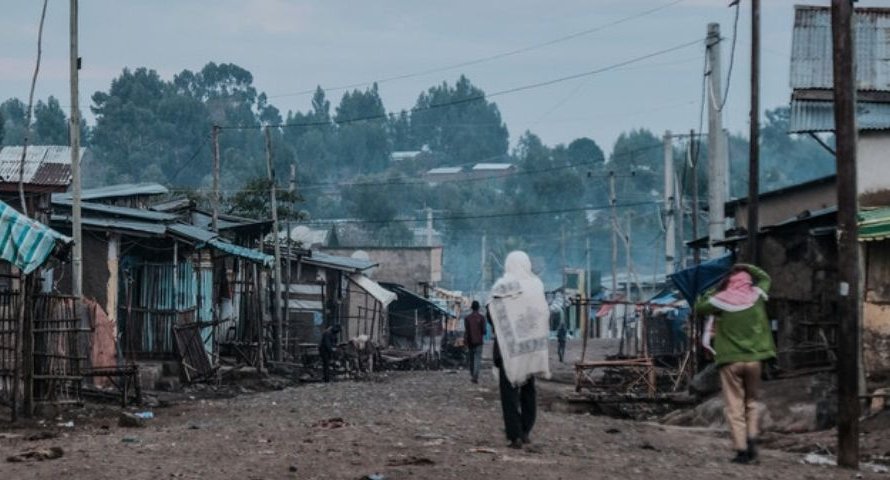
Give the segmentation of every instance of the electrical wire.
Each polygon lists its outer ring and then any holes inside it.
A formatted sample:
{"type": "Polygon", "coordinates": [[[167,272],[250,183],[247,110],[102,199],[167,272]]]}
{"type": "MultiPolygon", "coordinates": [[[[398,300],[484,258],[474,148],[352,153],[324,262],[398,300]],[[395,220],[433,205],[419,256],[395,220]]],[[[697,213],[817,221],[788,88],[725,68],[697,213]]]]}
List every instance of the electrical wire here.
{"type": "Polygon", "coordinates": [[[735,3],[735,10],[732,39],[728,69],[725,89],[719,106],[718,111],[722,111],[727,101],[732,76],[737,40],[738,23],[740,14],[740,1],[735,3]]]}
{"type": "MultiPolygon", "coordinates": [[[[699,43],[702,39],[698,39],[683,43],[596,69],[525,85],[510,88],[486,94],[476,95],[461,99],[420,107],[415,107],[410,110],[411,113],[426,111],[474,102],[489,98],[511,94],[553,85],[576,79],[597,75],[648,59],[683,49],[699,43]]],[[[282,128],[323,126],[331,125],[330,121],[272,124],[260,126],[259,125],[243,126],[236,125],[220,126],[223,130],[249,130],[267,127],[282,128]]],[[[390,113],[384,113],[332,121],[339,125],[368,121],[385,119],[389,118],[390,113]]]]}
{"type": "MultiPolygon", "coordinates": [[[[595,27],[577,32],[541,43],[519,48],[512,50],[449,65],[416,72],[392,76],[370,81],[348,84],[325,89],[328,92],[345,90],[370,85],[375,83],[380,84],[423,76],[475,65],[525,53],[587,35],[658,12],[678,4],[686,0],[675,0],[666,4],[639,12],[635,14],[595,27]]],[[[276,98],[307,95],[315,93],[316,89],[307,89],[302,91],[272,95],[267,98],[276,98]]]]}

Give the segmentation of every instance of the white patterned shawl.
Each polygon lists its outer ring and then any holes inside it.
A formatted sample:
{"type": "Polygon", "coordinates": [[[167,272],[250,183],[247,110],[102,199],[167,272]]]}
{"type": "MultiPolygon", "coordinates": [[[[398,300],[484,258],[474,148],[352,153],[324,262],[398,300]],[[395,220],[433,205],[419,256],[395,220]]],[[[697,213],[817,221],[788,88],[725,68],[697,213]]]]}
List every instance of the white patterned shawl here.
{"type": "Polygon", "coordinates": [[[507,257],[505,263],[505,273],[492,287],[489,309],[508,381],[515,385],[523,384],[533,375],[542,373],[545,377],[550,378],[548,347],[549,331],[549,309],[546,301],[542,281],[532,272],[530,259],[523,251],[513,251],[507,257]]]}

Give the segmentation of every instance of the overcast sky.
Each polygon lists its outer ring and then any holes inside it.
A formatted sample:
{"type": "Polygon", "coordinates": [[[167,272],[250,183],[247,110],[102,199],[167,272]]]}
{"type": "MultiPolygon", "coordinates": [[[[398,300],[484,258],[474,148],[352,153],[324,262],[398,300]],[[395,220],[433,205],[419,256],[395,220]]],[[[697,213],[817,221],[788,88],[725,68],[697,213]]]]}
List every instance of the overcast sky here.
{"type": "MultiPolygon", "coordinates": [[[[235,63],[253,72],[256,89],[266,92],[281,111],[308,109],[310,96],[293,94],[320,86],[326,88],[427,71],[543,43],[669,4],[660,11],[568,40],[507,57],[450,70],[379,84],[388,111],[410,108],[421,91],[444,80],[453,82],[462,72],[488,93],[598,69],[705,37],[707,22],[719,22],[726,41],[723,46],[724,77],[728,70],[733,14],[726,0],[652,0],[453,0],[446,2],[407,0],[347,1],[311,0],[80,0],[81,103],[85,111],[93,92],[106,89],[124,67],[149,67],[168,79],[183,69],[197,70],[210,61],[235,63]]],[[[666,129],[681,131],[697,128],[704,42],[602,74],[495,97],[509,129],[512,145],[523,131],[530,129],[551,145],[583,136],[593,137],[608,153],[619,132],[643,126],[660,134],[666,129]]],[[[26,101],[36,52],[36,40],[41,1],[33,0],[4,0],[0,25],[0,100],[15,96],[26,101]]],[[[788,104],[789,53],[795,0],[764,0],[762,16],[762,108],[788,104]]],[[[68,106],[68,0],[50,0],[45,29],[43,58],[36,97],[56,96],[68,106]]],[[[750,3],[744,0],[725,122],[728,129],[747,134],[750,60],[750,3]]],[[[890,6],[890,1],[859,1],[860,6],[890,6]]],[[[343,91],[328,92],[335,106],[343,91]]],[[[809,2],[828,6],[827,0],[809,2]]]]}

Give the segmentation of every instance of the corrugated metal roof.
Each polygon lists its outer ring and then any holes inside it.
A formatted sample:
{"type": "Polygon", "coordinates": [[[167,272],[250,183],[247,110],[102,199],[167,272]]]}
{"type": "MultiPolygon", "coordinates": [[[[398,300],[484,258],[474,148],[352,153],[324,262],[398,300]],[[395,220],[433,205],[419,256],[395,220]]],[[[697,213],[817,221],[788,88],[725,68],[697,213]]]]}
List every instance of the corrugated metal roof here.
{"type": "MultiPolygon", "coordinates": [[[[66,187],[71,183],[71,171],[70,167],[71,153],[70,146],[42,146],[34,145],[27,148],[23,174],[24,183],[34,185],[66,187]]],[[[19,182],[20,165],[23,146],[8,146],[0,148],[0,182],[15,183],[19,182]]],[[[86,149],[82,147],[80,157],[84,156],[86,149]]]]}
{"type": "Polygon", "coordinates": [[[373,267],[379,264],[369,260],[359,259],[349,257],[337,256],[316,251],[312,251],[311,256],[301,259],[305,263],[340,270],[359,272],[373,267]]]}
{"type": "MultiPolygon", "coordinates": [[[[789,133],[826,132],[834,130],[834,122],[833,103],[828,101],[812,101],[792,100],[789,128],[789,133]]],[[[881,130],[890,129],[890,103],[864,102],[859,101],[857,105],[857,129],[862,130],[881,130]]]]}
{"type": "Polygon", "coordinates": [[[267,266],[274,264],[274,257],[263,253],[257,250],[252,249],[228,243],[218,238],[215,238],[206,243],[214,248],[223,252],[257,262],[267,266]]]}
{"type": "MultiPolygon", "coordinates": [[[[86,216],[82,218],[82,225],[87,229],[92,229],[129,232],[152,236],[163,236],[166,232],[166,227],[164,224],[111,218],[98,218],[86,216]]],[[[71,222],[71,217],[67,215],[52,215],[51,220],[54,225],[61,225],[70,226],[71,222]]]]}
{"type": "MultiPolygon", "coordinates": [[[[833,85],[832,48],[830,8],[814,6],[796,6],[792,43],[790,80],[792,89],[831,89],[833,85]]],[[[890,90],[890,9],[882,8],[856,8],[855,13],[855,43],[857,88],[861,90],[890,90]]]]}
{"type": "MultiPolygon", "coordinates": [[[[138,209],[126,207],[121,207],[95,203],[87,202],[82,202],[81,207],[83,211],[115,217],[124,217],[157,222],[166,222],[175,221],[178,217],[172,214],[143,209],[138,209]]],[[[70,208],[73,205],[71,200],[60,198],[54,194],[52,201],[53,205],[65,206],[70,208]]]]}
{"type": "Polygon", "coordinates": [[[473,166],[473,170],[506,170],[511,168],[514,166],[510,163],[479,163],[473,166]]]}
{"type": "MultiPolygon", "coordinates": [[[[81,196],[81,200],[91,200],[115,198],[142,195],[160,195],[169,193],[168,189],[162,185],[155,183],[141,183],[137,184],[123,184],[113,185],[83,190],[81,196]]],[[[55,194],[53,198],[66,199],[70,200],[72,197],[70,191],[65,193],[55,194]]]]}
{"type": "Polygon", "coordinates": [[[447,174],[456,174],[462,171],[462,167],[439,167],[431,169],[427,172],[428,175],[447,174]]]}
{"type": "Polygon", "coordinates": [[[168,230],[175,235],[199,243],[207,243],[219,236],[215,233],[206,229],[182,223],[174,223],[167,226],[168,230]]]}
{"type": "Polygon", "coordinates": [[[378,283],[366,276],[358,273],[349,276],[349,278],[356,284],[381,303],[384,308],[397,299],[397,295],[391,291],[384,288],[378,283]]]}

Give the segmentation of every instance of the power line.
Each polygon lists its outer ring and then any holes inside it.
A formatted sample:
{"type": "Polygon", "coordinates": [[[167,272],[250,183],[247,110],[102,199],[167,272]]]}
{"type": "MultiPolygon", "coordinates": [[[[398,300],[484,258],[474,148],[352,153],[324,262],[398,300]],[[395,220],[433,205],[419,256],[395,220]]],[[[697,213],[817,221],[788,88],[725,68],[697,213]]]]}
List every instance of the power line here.
{"type": "Polygon", "coordinates": [[[740,12],[740,0],[735,3],[735,12],[733,26],[733,32],[729,63],[726,84],[719,108],[718,110],[722,110],[726,104],[733,71],[734,59],[736,49],[738,24],[740,12]]]}
{"type": "MultiPolygon", "coordinates": [[[[409,110],[413,113],[469,103],[503,95],[511,94],[552,85],[572,80],[596,75],[651,58],[689,47],[699,43],[702,39],[697,39],[668,48],[660,50],[603,67],[575,74],[511,88],[490,93],[472,96],[439,104],[434,104],[423,107],[415,107],[409,110]]],[[[389,118],[390,113],[385,113],[340,120],[334,120],[333,123],[340,125],[389,118]]],[[[267,126],[277,128],[328,126],[333,122],[327,121],[317,121],[313,122],[293,123],[285,123],[267,126]]],[[[220,129],[231,130],[248,130],[262,128],[258,124],[249,126],[221,126],[220,129]]]]}
{"type": "MultiPolygon", "coordinates": [[[[374,83],[381,84],[399,80],[403,80],[475,65],[492,61],[528,52],[584,36],[661,11],[680,3],[686,0],[675,0],[669,3],[656,7],[595,27],[544,42],[463,62],[416,72],[392,76],[370,81],[348,84],[325,89],[326,92],[345,90],[370,85],[374,83]]],[[[268,98],[277,98],[313,94],[317,89],[306,90],[268,96],[268,98]]]]}
{"type": "MultiPolygon", "coordinates": [[[[611,208],[611,205],[602,205],[550,210],[518,212],[485,214],[475,215],[434,217],[432,221],[462,220],[477,219],[503,218],[555,214],[584,212],[594,210],[603,210],[611,208]]],[[[362,220],[358,219],[352,219],[350,220],[337,220],[333,221],[317,220],[307,222],[307,224],[332,225],[333,224],[382,224],[405,223],[419,222],[425,220],[413,219],[362,220]]],[[[652,205],[652,201],[645,202],[637,202],[621,204],[616,205],[617,208],[626,208],[645,205],[652,205]]]]}

